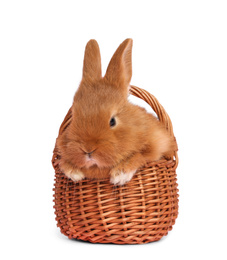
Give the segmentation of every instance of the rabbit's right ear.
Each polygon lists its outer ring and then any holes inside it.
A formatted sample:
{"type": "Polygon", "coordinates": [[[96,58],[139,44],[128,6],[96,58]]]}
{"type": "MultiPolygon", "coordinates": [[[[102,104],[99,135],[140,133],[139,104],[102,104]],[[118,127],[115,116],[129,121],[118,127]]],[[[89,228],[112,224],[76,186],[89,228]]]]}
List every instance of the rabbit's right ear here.
{"type": "Polygon", "coordinates": [[[85,50],[84,60],[83,67],[83,79],[94,80],[101,79],[102,75],[101,68],[101,58],[99,46],[97,42],[98,41],[91,39],[87,44],[85,50]]]}
{"type": "Polygon", "coordinates": [[[127,90],[132,76],[132,63],[131,59],[132,53],[132,39],[127,39],[123,42],[122,42],[114,54],[107,68],[106,74],[105,77],[106,78],[108,82],[115,84],[119,87],[124,90],[127,90]]]}

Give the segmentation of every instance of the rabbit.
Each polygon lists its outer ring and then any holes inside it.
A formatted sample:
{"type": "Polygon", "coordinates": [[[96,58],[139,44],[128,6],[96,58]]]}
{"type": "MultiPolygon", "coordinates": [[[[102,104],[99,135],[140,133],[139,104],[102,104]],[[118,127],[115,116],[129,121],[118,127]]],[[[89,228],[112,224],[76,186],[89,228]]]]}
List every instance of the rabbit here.
{"type": "Polygon", "coordinates": [[[163,157],[169,157],[173,156],[176,144],[174,139],[156,117],[146,111],[145,109],[133,104],[128,101],[130,82],[132,75],[132,64],[131,60],[132,48],[132,39],[125,39],[120,45],[112,57],[103,78],[101,68],[101,58],[98,43],[94,40],[90,40],[86,45],[84,57],[82,79],[78,89],[75,94],[72,106],[72,115],[71,122],[56,142],[61,153],[60,170],[68,177],[77,182],[85,178],[94,179],[98,179],[109,178],[110,182],[115,185],[123,185],[131,180],[136,171],[148,162],[158,160],[163,157]]]}

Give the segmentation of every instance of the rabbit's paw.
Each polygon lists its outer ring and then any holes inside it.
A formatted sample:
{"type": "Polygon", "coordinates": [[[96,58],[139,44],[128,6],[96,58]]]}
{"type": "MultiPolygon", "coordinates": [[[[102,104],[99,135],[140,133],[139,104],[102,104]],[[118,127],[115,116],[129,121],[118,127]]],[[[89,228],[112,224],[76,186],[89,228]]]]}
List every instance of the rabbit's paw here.
{"type": "Polygon", "coordinates": [[[85,175],[80,170],[76,169],[72,170],[70,174],[70,178],[75,182],[77,182],[85,178],[85,175]]]}
{"type": "Polygon", "coordinates": [[[129,171],[127,172],[122,169],[113,169],[110,174],[111,175],[110,182],[115,185],[119,185],[119,186],[123,185],[131,180],[136,171],[137,170],[129,171]]]}
{"type": "Polygon", "coordinates": [[[85,174],[84,176],[83,172],[76,168],[74,168],[69,164],[65,163],[61,165],[60,166],[60,167],[63,172],[67,177],[71,179],[75,182],[79,181],[85,178],[85,174]]]}

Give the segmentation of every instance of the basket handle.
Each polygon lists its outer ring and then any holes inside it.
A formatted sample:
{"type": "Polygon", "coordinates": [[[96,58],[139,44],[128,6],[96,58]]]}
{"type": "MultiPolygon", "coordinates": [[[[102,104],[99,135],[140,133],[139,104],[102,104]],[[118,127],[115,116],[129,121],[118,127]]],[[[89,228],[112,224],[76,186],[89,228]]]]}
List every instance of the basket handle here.
{"type": "Polygon", "coordinates": [[[131,85],[129,90],[130,94],[131,94],[139,98],[140,98],[150,105],[158,117],[158,118],[164,125],[171,135],[172,136],[174,136],[173,131],[172,123],[167,113],[163,107],[155,97],[151,94],[145,90],[138,87],[134,86],[131,85]]]}
{"type": "MultiPolygon", "coordinates": [[[[129,93],[139,98],[140,98],[150,105],[156,114],[159,120],[163,123],[165,127],[168,131],[173,138],[174,136],[175,142],[176,140],[176,139],[173,132],[173,127],[170,118],[167,113],[163,107],[155,97],[147,91],[138,87],[131,85],[130,86],[129,93]]],[[[175,169],[178,165],[178,156],[177,151],[174,151],[174,155],[176,162],[175,169]]]]}
{"type": "MultiPolygon", "coordinates": [[[[154,111],[158,117],[158,118],[164,125],[171,135],[175,138],[174,135],[173,130],[172,123],[167,113],[163,107],[154,96],[147,91],[138,87],[131,85],[129,91],[129,93],[139,98],[140,98],[149,104],[154,111]]],[[[71,106],[61,125],[59,131],[59,135],[61,135],[71,122],[72,115],[72,111],[71,106]]],[[[178,158],[177,151],[175,151],[176,166],[177,167],[178,162],[178,158]]]]}
{"type": "MultiPolygon", "coordinates": [[[[138,87],[131,85],[129,91],[129,93],[139,98],[140,98],[150,105],[158,117],[159,120],[164,124],[166,128],[173,137],[174,135],[173,130],[172,123],[167,113],[163,107],[155,97],[147,91],[138,87]]],[[[71,122],[72,112],[71,108],[70,108],[61,125],[59,131],[59,136],[65,130],[70,123],[71,122]]]]}
{"type": "Polygon", "coordinates": [[[59,137],[69,125],[71,123],[72,115],[72,108],[71,106],[67,113],[60,127],[59,132],[59,137]]]}

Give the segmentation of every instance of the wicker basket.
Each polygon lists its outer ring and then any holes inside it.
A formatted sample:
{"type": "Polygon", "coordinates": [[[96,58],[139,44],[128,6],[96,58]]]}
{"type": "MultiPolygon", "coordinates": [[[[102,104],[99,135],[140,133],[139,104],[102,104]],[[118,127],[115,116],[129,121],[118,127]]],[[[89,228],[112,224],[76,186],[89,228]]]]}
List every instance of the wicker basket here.
{"type": "MultiPolygon", "coordinates": [[[[167,160],[165,159],[150,163],[138,170],[131,181],[125,185],[120,187],[111,185],[108,180],[90,180],[86,179],[76,183],[67,178],[59,169],[59,163],[61,159],[61,155],[57,147],[55,147],[52,161],[55,172],[54,204],[57,224],[63,234],[69,237],[95,243],[136,244],[146,243],[159,240],[171,230],[174,224],[178,214],[178,194],[176,174],[176,170],[178,163],[177,150],[173,159],[167,160]]],[[[167,114],[156,98],[144,90],[137,87],[131,86],[130,92],[135,96],[141,98],[149,104],[158,116],[159,120],[163,122],[170,133],[173,135],[172,124],[167,114]]],[[[70,123],[71,117],[71,108],[63,121],[59,131],[59,136],[63,132],[70,123]]]]}

